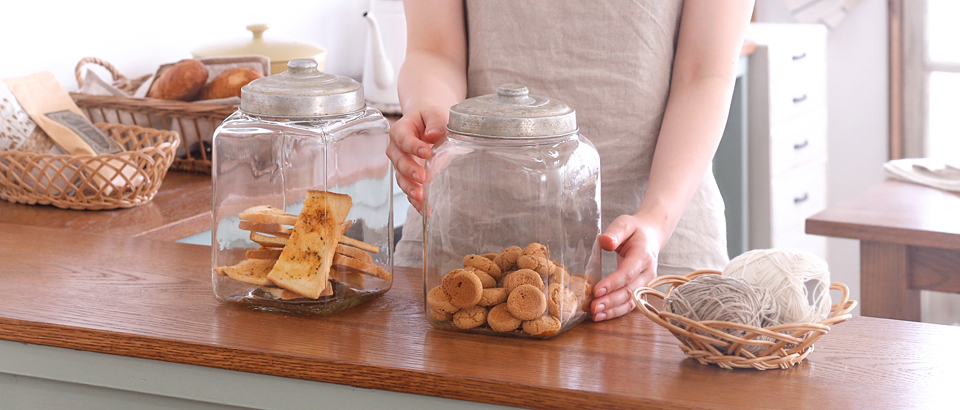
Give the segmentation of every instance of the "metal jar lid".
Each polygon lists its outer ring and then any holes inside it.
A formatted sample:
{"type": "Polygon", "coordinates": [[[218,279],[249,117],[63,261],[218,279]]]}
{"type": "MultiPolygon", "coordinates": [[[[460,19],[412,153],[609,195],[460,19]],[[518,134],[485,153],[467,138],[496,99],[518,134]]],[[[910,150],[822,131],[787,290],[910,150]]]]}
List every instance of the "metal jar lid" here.
{"type": "Polygon", "coordinates": [[[240,109],[248,114],[274,117],[295,118],[302,118],[335,115],[359,111],[366,107],[361,85],[351,78],[324,73],[318,70],[317,62],[312,59],[293,59],[287,65],[287,71],[253,81],[242,87],[240,109]]]}
{"type": "Polygon", "coordinates": [[[578,131],[576,120],[575,110],[561,101],[540,96],[529,95],[528,87],[518,84],[504,84],[498,87],[497,93],[470,98],[450,108],[448,131],[460,134],[493,138],[541,138],[567,135],[578,131]]]}

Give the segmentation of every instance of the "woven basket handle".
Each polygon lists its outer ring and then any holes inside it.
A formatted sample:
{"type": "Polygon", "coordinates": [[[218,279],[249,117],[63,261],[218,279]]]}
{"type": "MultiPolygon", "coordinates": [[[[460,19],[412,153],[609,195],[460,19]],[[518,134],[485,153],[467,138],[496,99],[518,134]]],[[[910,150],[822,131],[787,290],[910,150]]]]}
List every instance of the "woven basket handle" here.
{"type": "Polygon", "coordinates": [[[85,57],[79,61],[75,69],[75,74],[78,85],[78,87],[83,87],[83,81],[82,76],[83,72],[82,69],[86,64],[91,63],[99,65],[106,69],[110,72],[115,83],[119,83],[123,84],[128,82],[127,78],[118,72],[118,70],[110,63],[95,57],[85,57]]]}

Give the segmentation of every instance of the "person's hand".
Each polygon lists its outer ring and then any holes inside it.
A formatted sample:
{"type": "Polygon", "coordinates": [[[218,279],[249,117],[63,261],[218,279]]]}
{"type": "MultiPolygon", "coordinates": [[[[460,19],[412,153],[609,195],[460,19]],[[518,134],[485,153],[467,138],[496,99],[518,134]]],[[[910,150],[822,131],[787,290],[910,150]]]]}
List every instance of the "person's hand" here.
{"type": "Polygon", "coordinates": [[[422,212],[423,189],[422,185],[426,177],[423,162],[430,157],[432,145],[446,135],[446,126],[448,118],[448,111],[435,107],[421,109],[405,110],[405,115],[390,128],[390,140],[386,153],[394,165],[398,185],[407,196],[409,201],[418,211],[422,212]]]}
{"type": "Polygon", "coordinates": [[[635,306],[630,292],[645,285],[656,276],[658,255],[662,245],[662,229],[642,217],[631,215],[622,215],[616,219],[598,239],[601,248],[605,251],[615,251],[618,255],[618,267],[614,272],[597,283],[594,289],[595,300],[591,303],[591,311],[594,321],[602,321],[619,317],[631,311],[635,306]]]}

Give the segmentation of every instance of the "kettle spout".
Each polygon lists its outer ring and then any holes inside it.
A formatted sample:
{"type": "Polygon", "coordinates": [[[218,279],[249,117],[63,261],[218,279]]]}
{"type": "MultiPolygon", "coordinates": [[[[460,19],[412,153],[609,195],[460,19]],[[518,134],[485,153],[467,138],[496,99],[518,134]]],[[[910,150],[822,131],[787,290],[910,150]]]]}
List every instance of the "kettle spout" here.
{"type": "Polygon", "coordinates": [[[373,60],[373,66],[375,84],[381,88],[389,88],[394,84],[396,77],[394,68],[387,57],[379,25],[375,17],[367,11],[363,15],[370,27],[370,39],[372,47],[371,52],[371,56],[373,60]]]}

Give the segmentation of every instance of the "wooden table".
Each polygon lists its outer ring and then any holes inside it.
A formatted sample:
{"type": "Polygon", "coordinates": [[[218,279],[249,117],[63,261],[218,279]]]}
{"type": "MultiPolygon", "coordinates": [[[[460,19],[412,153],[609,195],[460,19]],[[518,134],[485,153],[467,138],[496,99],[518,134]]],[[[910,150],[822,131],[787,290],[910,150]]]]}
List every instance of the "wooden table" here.
{"type": "Polygon", "coordinates": [[[806,233],[860,240],[861,276],[861,312],[864,316],[920,321],[920,290],[929,290],[960,293],[960,195],[911,183],[887,180],[871,188],[806,219],[806,233]]]}
{"type": "Polygon", "coordinates": [[[150,203],[133,208],[103,211],[89,211],[65,210],[51,206],[16,204],[0,200],[0,223],[6,223],[112,235],[127,237],[139,237],[171,241],[209,230],[211,222],[212,195],[210,175],[171,171],[166,176],[159,191],[150,203]]]}
{"type": "MultiPolygon", "coordinates": [[[[274,408],[348,407],[374,406],[373,400],[383,400],[392,408],[410,407],[410,398],[442,402],[434,407],[478,408],[476,404],[442,398],[533,408],[886,408],[947,407],[955,402],[955,382],[960,379],[960,356],[953,355],[960,328],[859,317],[834,327],[803,364],[788,370],[725,370],[686,359],[673,336],[636,312],[614,321],[583,324],[553,339],[542,341],[462,334],[432,329],[422,315],[422,280],[417,270],[396,269],[395,288],[379,299],[327,318],[266,312],[217,303],[211,292],[209,247],[39,228],[27,232],[17,225],[0,224],[0,339],[28,344],[0,342],[0,372],[67,380],[78,385],[113,387],[169,396],[241,406],[274,408]],[[338,396],[337,384],[363,388],[339,390],[353,396],[338,396]],[[136,370],[143,362],[158,369],[136,370]],[[77,368],[70,375],[62,368],[77,368]]],[[[52,400],[67,387],[40,396],[52,400]]]]}

